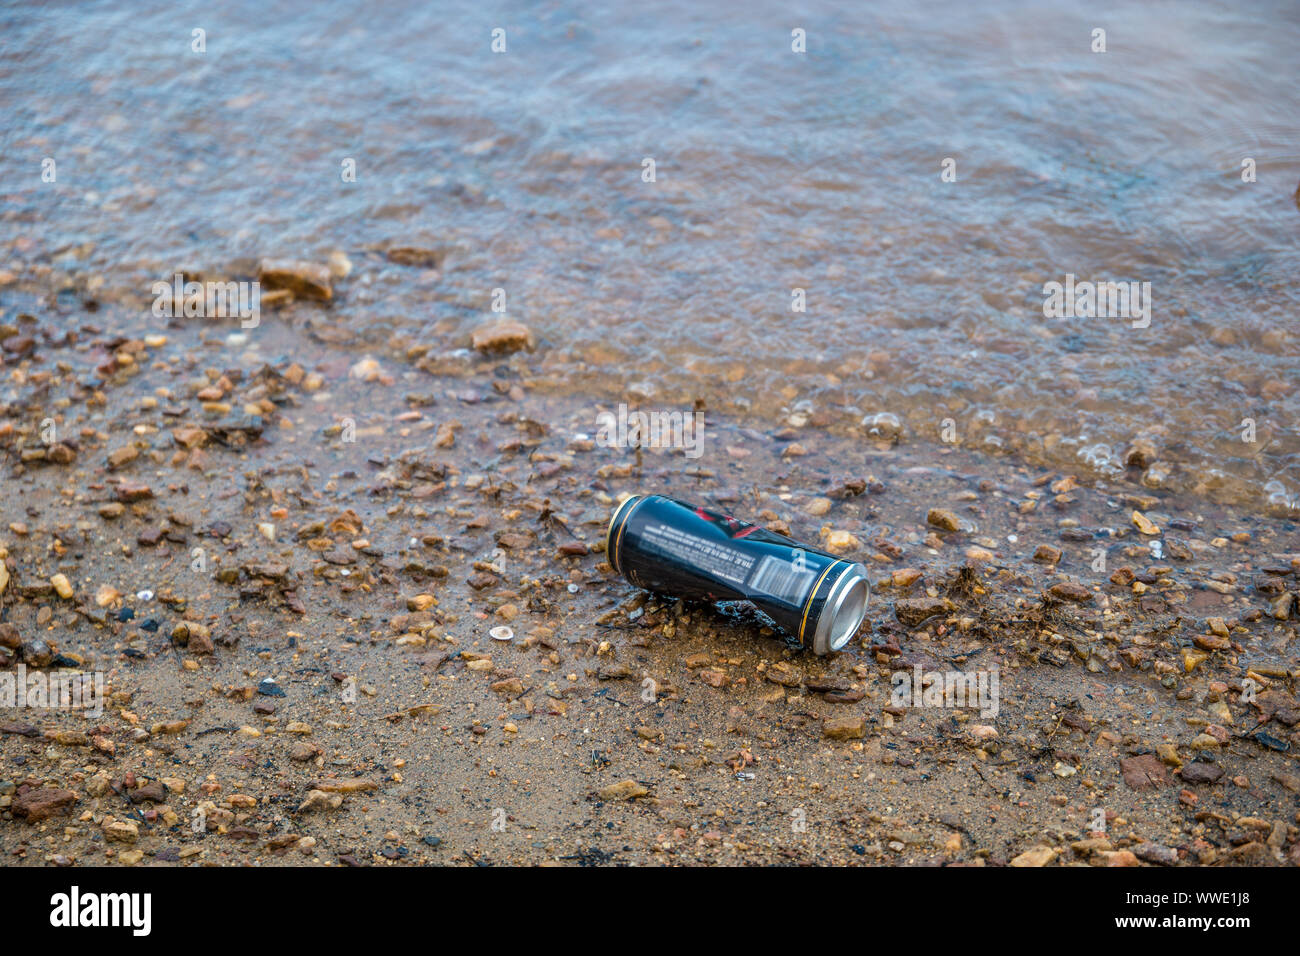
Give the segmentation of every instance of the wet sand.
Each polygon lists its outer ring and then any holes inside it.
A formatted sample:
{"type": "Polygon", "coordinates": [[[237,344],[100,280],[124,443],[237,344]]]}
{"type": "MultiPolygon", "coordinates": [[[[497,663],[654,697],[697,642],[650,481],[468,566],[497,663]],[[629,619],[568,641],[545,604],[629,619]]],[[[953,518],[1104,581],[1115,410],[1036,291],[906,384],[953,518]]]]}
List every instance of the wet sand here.
{"type": "Polygon", "coordinates": [[[6,708],[0,724],[0,849],[7,864],[605,864],[828,863],[1173,865],[1300,864],[1297,703],[1300,543],[1296,525],[1142,484],[1139,462],[1120,480],[1106,482],[850,426],[818,413],[742,419],[706,407],[704,456],[596,446],[596,414],[637,397],[593,387],[549,367],[550,345],[484,355],[461,330],[360,356],[339,319],[360,276],[389,266],[381,254],[352,251],[351,276],[335,280],[335,307],[303,301],[264,311],[258,330],[206,319],[159,320],[109,304],[13,284],[4,294],[5,389],[0,441],[5,477],[2,673],[84,669],[105,675],[103,716],[6,708]],[[846,551],[870,567],[874,591],[865,626],[845,652],[823,659],[795,652],[753,620],[644,595],[614,576],[602,556],[605,523],[620,496],[655,491],[730,511],[816,544],[832,529],[854,536],[846,551]],[[966,708],[896,706],[890,675],[924,670],[999,670],[997,715],[966,708]]]}

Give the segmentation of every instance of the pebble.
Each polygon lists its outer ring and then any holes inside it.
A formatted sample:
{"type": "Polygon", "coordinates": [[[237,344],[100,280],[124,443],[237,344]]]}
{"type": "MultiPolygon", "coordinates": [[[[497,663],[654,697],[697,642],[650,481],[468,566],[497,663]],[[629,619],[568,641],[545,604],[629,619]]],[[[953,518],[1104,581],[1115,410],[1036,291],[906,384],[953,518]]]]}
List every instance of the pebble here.
{"type": "Polygon", "coordinates": [[[138,824],[129,821],[109,820],[103,824],[102,830],[106,841],[132,844],[136,843],[139,837],[138,824]]]}
{"type": "Polygon", "coordinates": [[[340,793],[329,793],[316,789],[309,791],[305,799],[297,808],[297,812],[300,813],[317,810],[328,810],[337,809],[343,804],[344,796],[340,793]]]}
{"type": "Polygon", "coordinates": [[[1011,860],[1008,864],[1013,867],[1043,867],[1052,862],[1059,853],[1053,848],[1039,846],[1026,851],[1011,860]]]}
{"type": "Polygon", "coordinates": [[[848,531],[823,529],[822,534],[823,543],[827,550],[837,553],[842,553],[859,550],[862,546],[860,540],[848,531]]]}
{"type": "Polygon", "coordinates": [[[484,324],[473,330],[471,338],[473,348],[481,352],[504,353],[533,348],[534,338],[532,331],[521,323],[511,319],[497,319],[484,324]]]}
{"type": "Polygon", "coordinates": [[[127,445],[116,449],[109,453],[107,460],[108,466],[110,470],[116,470],[135,460],[139,455],[139,449],[133,445],[127,445]]]}
{"type": "Polygon", "coordinates": [[[67,600],[72,598],[74,593],[72,586],[67,577],[61,573],[53,575],[50,579],[50,583],[54,588],[59,597],[67,600]]]}
{"type": "Polygon", "coordinates": [[[1179,858],[1176,849],[1154,843],[1139,843],[1132,851],[1137,858],[1152,863],[1169,866],[1177,864],[1179,858]]]}
{"type": "Polygon", "coordinates": [[[100,607],[106,607],[117,601],[121,596],[121,592],[109,585],[104,585],[97,590],[95,598],[96,604],[100,607]]]}
{"type": "Polygon", "coordinates": [[[934,615],[948,612],[956,607],[946,598],[927,598],[902,599],[895,602],[894,612],[899,622],[908,627],[916,627],[934,615]]]}
{"type": "Polygon", "coordinates": [[[922,577],[922,571],[914,568],[895,569],[891,574],[891,583],[893,587],[902,589],[910,586],[922,577]]]}
{"type": "Polygon", "coordinates": [[[1142,535],[1154,536],[1160,534],[1160,528],[1139,511],[1134,510],[1131,515],[1132,522],[1142,535]]]}
{"type": "Polygon", "coordinates": [[[1088,603],[1093,601],[1094,595],[1085,587],[1079,584],[1071,582],[1059,582],[1048,589],[1050,594],[1058,599],[1077,603],[1088,603]]]}
{"type": "Polygon", "coordinates": [[[15,797],[11,805],[13,815],[34,824],[54,815],[67,812],[78,799],[73,791],[55,788],[34,788],[15,797]]]}
{"type": "Polygon", "coordinates": [[[628,779],[601,788],[597,794],[602,801],[623,801],[635,799],[645,796],[649,793],[648,789],[634,780],[628,779]]]}
{"type": "Polygon", "coordinates": [[[269,258],[261,261],[259,271],[259,281],[269,290],[285,289],[298,296],[328,301],[333,298],[331,271],[327,266],[307,261],[269,258]]]}
{"type": "Polygon", "coordinates": [[[828,720],[823,723],[823,736],[830,739],[862,739],[865,731],[865,719],[859,716],[847,716],[828,720]]]}
{"type": "Polygon", "coordinates": [[[961,529],[960,519],[952,511],[938,508],[931,508],[927,514],[927,523],[946,531],[955,532],[961,529]]]}
{"type": "Polygon", "coordinates": [[[1185,782],[1193,784],[1211,784],[1217,782],[1224,774],[1223,769],[1217,765],[1198,761],[1183,766],[1178,773],[1185,782]]]}

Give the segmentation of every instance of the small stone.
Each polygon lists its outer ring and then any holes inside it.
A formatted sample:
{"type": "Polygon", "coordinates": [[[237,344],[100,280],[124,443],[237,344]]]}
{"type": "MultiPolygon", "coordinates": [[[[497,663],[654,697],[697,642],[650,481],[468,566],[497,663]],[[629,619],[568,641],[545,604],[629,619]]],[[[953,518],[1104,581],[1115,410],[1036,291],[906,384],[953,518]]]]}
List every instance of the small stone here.
{"type": "Polygon", "coordinates": [[[13,800],[10,808],[13,815],[30,823],[36,823],[53,815],[66,812],[77,800],[77,796],[73,791],[53,788],[33,788],[25,793],[17,795],[13,800]]]}
{"type": "Polygon", "coordinates": [[[1049,594],[1059,599],[1076,603],[1090,603],[1093,599],[1093,594],[1085,587],[1079,584],[1071,582],[1060,582],[1049,587],[1049,594]]]}
{"type": "Polygon", "coordinates": [[[1132,522],[1141,534],[1152,536],[1160,534],[1160,528],[1139,511],[1134,510],[1131,515],[1132,522]]]}
{"type": "Polygon", "coordinates": [[[923,571],[914,568],[895,569],[891,574],[891,583],[893,587],[901,589],[909,587],[922,577],[923,571]]]}
{"type": "Polygon", "coordinates": [[[1178,755],[1175,746],[1167,743],[1157,744],[1156,751],[1157,755],[1164,764],[1175,769],[1179,768],[1184,764],[1178,755]]]}
{"type": "Polygon", "coordinates": [[[800,669],[785,661],[778,661],[767,668],[765,676],[771,682],[787,687],[798,687],[802,681],[804,675],[800,669]]]}
{"type": "Polygon", "coordinates": [[[1175,849],[1154,843],[1139,843],[1133,850],[1134,855],[1139,859],[1147,862],[1170,866],[1175,865],[1178,861],[1178,854],[1175,849]]]}
{"type": "Polygon", "coordinates": [[[1216,782],[1223,776],[1224,772],[1222,768],[1214,764],[1202,762],[1194,762],[1183,767],[1179,772],[1179,776],[1186,782],[1192,784],[1212,784],[1216,782]]]}
{"type": "Polygon", "coordinates": [[[836,553],[844,553],[859,550],[862,546],[860,541],[849,531],[824,529],[822,534],[824,544],[827,550],[836,553]]]}
{"type": "Polygon", "coordinates": [[[1154,754],[1144,754],[1122,759],[1120,763],[1121,772],[1125,783],[1133,790],[1140,790],[1164,785],[1167,781],[1164,765],[1159,757],[1154,754]]]}
{"type": "Polygon", "coordinates": [[[480,326],[472,331],[472,346],[480,352],[505,353],[532,348],[534,343],[533,333],[528,327],[514,320],[508,319],[498,319],[480,326]]]}
{"type": "Polygon", "coordinates": [[[290,755],[290,759],[295,762],[307,762],[313,760],[321,753],[320,748],[313,744],[305,741],[300,741],[291,748],[290,755]]]}
{"type": "Polygon", "coordinates": [[[56,464],[63,465],[71,464],[76,458],[76,451],[67,444],[59,443],[51,446],[46,453],[46,459],[51,462],[56,464]]]}
{"type": "Polygon", "coordinates": [[[1139,861],[1132,851],[1126,850],[1117,850],[1113,851],[1105,851],[1097,855],[1106,867],[1135,867],[1140,865],[1139,861]]]}
{"type": "Polygon", "coordinates": [[[299,805],[297,812],[301,813],[316,810],[337,809],[342,803],[344,798],[341,793],[329,793],[316,789],[309,791],[305,800],[299,805]]]}
{"type": "Polygon", "coordinates": [[[305,261],[282,259],[265,259],[260,263],[259,280],[269,290],[286,289],[298,296],[328,301],[332,299],[332,274],[327,266],[305,261]]]}
{"type": "Polygon", "coordinates": [[[728,685],[730,680],[727,674],[721,670],[709,668],[701,670],[698,676],[705,683],[715,688],[722,688],[728,685]]]}
{"type": "Polygon", "coordinates": [[[378,789],[378,783],[368,778],[352,778],[348,779],[330,779],[313,781],[310,788],[327,792],[346,793],[364,792],[378,789]]]}
{"type": "Polygon", "coordinates": [[[1057,564],[1061,561],[1062,551],[1058,548],[1049,545],[1043,544],[1036,549],[1033,560],[1040,563],[1057,564]]]}
{"type": "Polygon", "coordinates": [[[649,793],[648,789],[634,780],[629,779],[605,786],[598,791],[598,797],[604,801],[625,801],[645,796],[649,793]]]}
{"type": "Polygon", "coordinates": [[[860,739],[864,737],[865,721],[862,717],[847,716],[828,720],[823,723],[823,737],[840,740],[851,739],[860,739]]]}
{"type": "Polygon", "coordinates": [[[112,604],[121,597],[121,593],[115,588],[108,585],[104,585],[97,590],[95,599],[96,603],[99,607],[106,607],[112,604]]]}
{"type": "Polygon", "coordinates": [[[427,610],[437,604],[437,600],[432,594],[422,593],[413,596],[407,600],[407,607],[410,612],[419,612],[427,610]]]}
{"type": "Polygon", "coordinates": [[[183,448],[190,449],[200,447],[206,443],[207,435],[204,429],[194,426],[183,426],[172,430],[172,438],[175,443],[183,448]]]}
{"type": "Polygon", "coordinates": [[[103,828],[104,837],[107,842],[118,842],[130,844],[136,843],[139,836],[138,826],[135,822],[111,820],[104,823],[103,828]]]}
{"type": "Polygon", "coordinates": [[[135,460],[139,454],[139,449],[132,445],[128,445],[116,449],[109,453],[107,457],[107,462],[110,470],[116,470],[135,460]]]}
{"type": "Polygon", "coordinates": [[[936,614],[944,613],[953,608],[951,602],[944,598],[927,598],[905,599],[896,601],[894,607],[895,617],[905,626],[914,628],[936,614]]]}
{"type": "Polygon", "coordinates": [[[132,503],[155,497],[151,487],[143,484],[124,483],[117,486],[114,490],[115,497],[119,502],[132,503]]]}
{"type": "Polygon", "coordinates": [[[525,688],[521,680],[517,677],[511,677],[491,684],[490,688],[493,692],[513,697],[518,696],[524,693],[525,688]]]}
{"type": "Polygon", "coordinates": [[[1010,861],[1009,865],[1013,867],[1042,867],[1052,862],[1056,857],[1058,851],[1050,847],[1035,847],[1019,855],[1010,861]]]}
{"type": "Polygon", "coordinates": [[[826,515],[830,510],[832,506],[832,501],[828,498],[822,497],[818,497],[810,500],[806,505],[804,510],[810,515],[816,517],[820,517],[826,515]]]}
{"type": "Polygon", "coordinates": [[[439,268],[445,254],[441,250],[411,246],[397,246],[386,250],[386,256],[389,261],[402,266],[429,268],[439,268]]]}
{"type": "Polygon", "coordinates": [[[961,527],[960,519],[951,511],[932,507],[927,514],[927,522],[931,525],[950,532],[960,531],[961,527]]]}
{"type": "Polygon", "coordinates": [[[60,598],[67,600],[72,598],[74,593],[72,586],[67,577],[62,572],[54,575],[50,578],[50,582],[53,587],[60,598]]]}

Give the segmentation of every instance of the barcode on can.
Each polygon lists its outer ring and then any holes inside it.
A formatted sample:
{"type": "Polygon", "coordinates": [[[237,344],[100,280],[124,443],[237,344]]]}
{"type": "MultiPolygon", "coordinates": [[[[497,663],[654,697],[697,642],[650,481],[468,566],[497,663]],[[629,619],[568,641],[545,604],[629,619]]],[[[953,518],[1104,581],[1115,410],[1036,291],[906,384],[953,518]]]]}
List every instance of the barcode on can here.
{"type": "Polygon", "coordinates": [[[792,604],[800,604],[803,597],[812,584],[814,573],[812,569],[783,558],[769,555],[762,558],[749,583],[750,589],[762,592],[792,604]]]}

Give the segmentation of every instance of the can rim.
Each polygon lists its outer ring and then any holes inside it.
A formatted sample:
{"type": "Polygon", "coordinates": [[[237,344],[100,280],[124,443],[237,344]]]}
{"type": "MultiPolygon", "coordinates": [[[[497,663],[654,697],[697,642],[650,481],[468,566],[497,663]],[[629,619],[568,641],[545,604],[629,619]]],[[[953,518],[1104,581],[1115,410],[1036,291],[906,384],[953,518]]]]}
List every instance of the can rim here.
{"type": "Polygon", "coordinates": [[[858,562],[846,566],[835,580],[818,616],[812,648],[815,654],[823,655],[842,649],[858,631],[865,617],[870,597],[870,586],[865,567],[858,562]]]}
{"type": "Polygon", "coordinates": [[[606,559],[614,570],[621,574],[622,570],[617,559],[618,542],[613,539],[614,530],[620,516],[627,512],[629,504],[635,501],[643,500],[646,496],[639,494],[634,494],[625,499],[612,513],[607,529],[605,544],[606,559]]]}

